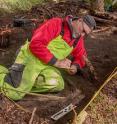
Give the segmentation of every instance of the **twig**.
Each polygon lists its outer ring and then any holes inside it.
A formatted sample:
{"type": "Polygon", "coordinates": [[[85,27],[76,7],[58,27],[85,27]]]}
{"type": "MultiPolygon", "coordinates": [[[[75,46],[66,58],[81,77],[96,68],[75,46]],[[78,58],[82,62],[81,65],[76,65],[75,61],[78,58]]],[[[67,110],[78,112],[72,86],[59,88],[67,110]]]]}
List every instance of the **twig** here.
{"type": "Polygon", "coordinates": [[[117,22],[111,19],[111,20],[104,19],[97,17],[93,16],[96,21],[102,23],[112,25],[117,25],[117,22]]]}
{"type": "Polygon", "coordinates": [[[33,110],[30,121],[29,120],[29,124],[32,124],[35,113],[37,108],[35,107],[33,110]]]}
{"type": "Polygon", "coordinates": [[[14,91],[28,94],[29,95],[40,97],[45,98],[49,98],[47,99],[54,100],[52,99],[57,100],[62,100],[66,98],[64,97],[62,97],[50,95],[44,94],[46,95],[43,94],[31,93],[23,91],[21,91],[17,89],[10,88],[6,87],[8,88],[4,87],[2,88],[12,90],[14,91]]]}
{"type": "Polygon", "coordinates": [[[0,35],[3,35],[7,33],[8,34],[9,32],[9,34],[13,31],[10,29],[4,29],[4,30],[0,32],[0,35]]]}
{"type": "Polygon", "coordinates": [[[76,113],[75,108],[73,108],[74,116],[72,124],[77,124],[77,111],[76,113]]]}
{"type": "Polygon", "coordinates": [[[48,124],[47,121],[45,121],[40,124],[48,124]]]}
{"type": "Polygon", "coordinates": [[[103,27],[105,28],[98,29],[93,31],[93,33],[103,32],[108,30],[112,28],[109,27],[103,27]]]}
{"type": "Polygon", "coordinates": [[[2,49],[0,49],[0,51],[6,52],[6,50],[2,49]]]}

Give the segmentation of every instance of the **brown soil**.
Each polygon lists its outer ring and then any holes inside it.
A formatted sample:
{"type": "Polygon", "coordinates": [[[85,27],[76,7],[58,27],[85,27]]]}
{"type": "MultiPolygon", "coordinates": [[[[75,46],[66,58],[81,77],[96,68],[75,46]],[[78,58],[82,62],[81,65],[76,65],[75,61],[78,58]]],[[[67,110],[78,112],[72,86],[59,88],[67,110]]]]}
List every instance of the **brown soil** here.
{"type": "Polygon", "coordinates": [[[85,122],[82,124],[116,124],[117,122],[117,110],[116,112],[117,108],[117,78],[115,78],[111,80],[108,84],[108,86],[107,84],[99,95],[88,108],[87,110],[88,114],[87,118],[85,122]]]}
{"type": "MultiPolygon", "coordinates": [[[[15,108],[11,101],[6,101],[5,104],[2,102],[1,106],[0,107],[0,116],[3,120],[3,124],[5,123],[9,123],[11,118],[11,123],[28,123],[31,117],[31,113],[36,106],[36,114],[38,117],[34,119],[36,124],[37,120],[39,124],[42,122],[53,123],[55,122],[50,119],[51,116],[57,112],[71,103],[77,105],[77,112],[78,112],[83,109],[83,108],[88,102],[91,98],[92,96],[102,84],[112,71],[117,65],[117,50],[116,46],[117,42],[117,36],[107,31],[108,32],[94,34],[94,38],[92,38],[88,37],[85,43],[88,55],[98,74],[100,81],[101,82],[97,82],[93,80],[84,79],[84,78],[78,75],[72,76],[67,75],[66,72],[61,71],[65,80],[65,88],[62,92],[53,94],[43,94],[49,97],[45,97],[27,96],[20,101],[16,102],[25,108],[26,109],[31,111],[29,113],[24,112],[23,110],[17,111],[18,108],[15,108]],[[12,106],[10,110],[5,106],[12,106]],[[52,100],[51,98],[50,100],[50,96],[55,96],[52,100]],[[13,117],[11,111],[15,113],[15,112],[18,114],[13,114],[13,117]],[[18,118],[17,122],[14,121],[18,118]],[[10,105],[7,105],[7,103],[10,103],[10,105]],[[9,110],[6,113],[5,110],[9,110]],[[4,113],[6,114],[1,114],[4,113]]],[[[23,44],[27,37],[30,39],[31,35],[27,32],[32,31],[33,27],[29,29],[28,28],[20,29],[19,28],[15,29],[12,33],[9,47],[0,50],[0,64],[5,65],[3,66],[9,67],[13,63],[15,56],[16,50],[23,44]]],[[[50,14],[46,8],[46,7],[39,9],[41,8],[33,8],[32,11],[27,14],[26,15],[26,17],[31,18],[36,17],[37,19],[37,15],[41,18],[39,23],[43,20],[43,16],[47,17],[49,13],[49,18],[52,16],[57,16],[55,15],[63,16],[68,14],[72,14],[74,9],[76,5],[74,3],[69,11],[65,10],[67,13],[63,14],[64,9],[62,5],[59,8],[57,5],[53,6],[52,14],[50,16],[50,14]],[[56,9],[56,12],[60,11],[61,12],[55,14],[54,12],[56,9]],[[34,12],[36,15],[31,16],[34,12]],[[44,12],[40,11],[43,10],[44,12]]],[[[116,95],[116,89],[114,86],[111,90],[111,86],[110,85],[104,89],[103,93],[109,94],[109,93],[114,96],[116,95]],[[110,89],[109,91],[107,90],[110,89]],[[113,92],[110,91],[112,90],[113,92]]],[[[57,123],[61,124],[65,124],[65,122],[70,120],[73,116],[73,113],[70,113],[70,114],[66,116],[57,122],[57,123]]],[[[7,23],[3,21],[7,17],[2,17],[0,20],[2,20],[3,24],[1,26],[11,23],[13,15],[11,17],[7,18],[8,22],[7,23]]],[[[78,15],[77,11],[76,9],[74,15],[78,15]]],[[[89,113],[91,113],[91,109],[89,107],[89,113]]],[[[19,16],[25,15],[25,14],[19,14],[19,16]]],[[[67,4],[67,9],[70,4],[67,4]]],[[[2,98],[1,101],[4,101],[2,98]]]]}

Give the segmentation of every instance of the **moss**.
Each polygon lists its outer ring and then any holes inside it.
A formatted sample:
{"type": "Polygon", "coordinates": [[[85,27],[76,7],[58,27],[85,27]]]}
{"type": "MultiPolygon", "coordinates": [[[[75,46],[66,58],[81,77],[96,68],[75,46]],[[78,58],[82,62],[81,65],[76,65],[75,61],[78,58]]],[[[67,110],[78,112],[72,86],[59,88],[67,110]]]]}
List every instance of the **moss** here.
{"type": "Polygon", "coordinates": [[[6,0],[4,1],[0,1],[0,8],[2,12],[10,12],[8,13],[15,12],[21,10],[30,10],[32,7],[33,6],[37,5],[35,4],[39,4],[45,1],[43,0],[6,0]]]}

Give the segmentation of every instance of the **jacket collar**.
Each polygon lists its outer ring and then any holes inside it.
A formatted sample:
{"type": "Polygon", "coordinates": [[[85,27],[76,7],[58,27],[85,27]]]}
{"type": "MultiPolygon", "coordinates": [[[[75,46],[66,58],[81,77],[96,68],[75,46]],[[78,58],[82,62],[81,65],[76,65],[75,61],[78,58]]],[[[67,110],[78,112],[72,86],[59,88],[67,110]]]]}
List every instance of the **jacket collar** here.
{"type": "MultiPolygon", "coordinates": [[[[71,15],[69,15],[65,17],[65,21],[67,22],[70,32],[71,36],[71,39],[77,39],[75,36],[74,32],[73,34],[73,29],[72,24],[71,24],[73,20],[80,18],[78,17],[74,17],[71,15]]],[[[80,36],[79,35],[79,37],[80,37],[80,36]]]]}

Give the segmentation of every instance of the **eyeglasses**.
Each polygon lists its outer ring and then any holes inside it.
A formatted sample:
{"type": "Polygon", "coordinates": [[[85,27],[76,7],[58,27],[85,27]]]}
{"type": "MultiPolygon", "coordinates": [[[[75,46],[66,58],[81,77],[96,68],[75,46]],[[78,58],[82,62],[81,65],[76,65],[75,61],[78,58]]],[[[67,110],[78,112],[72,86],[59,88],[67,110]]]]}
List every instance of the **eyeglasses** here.
{"type": "Polygon", "coordinates": [[[79,25],[79,22],[77,20],[76,25],[73,30],[74,30],[74,34],[76,35],[80,35],[84,33],[86,36],[87,32],[85,30],[84,25],[82,20],[81,23],[80,30],[78,29],[79,25]]]}
{"type": "Polygon", "coordinates": [[[76,21],[74,28],[73,26],[73,30],[75,37],[81,36],[80,35],[82,34],[87,35],[92,31],[87,25],[87,29],[86,27],[83,26],[85,26],[83,20],[81,20],[81,26],[80,26],[79,25],[79,21],[76,21]],[[80,30],[78,28],[80,27],[80,30]]]}

